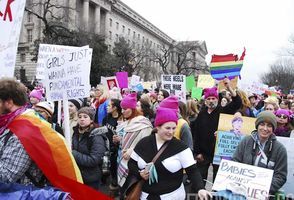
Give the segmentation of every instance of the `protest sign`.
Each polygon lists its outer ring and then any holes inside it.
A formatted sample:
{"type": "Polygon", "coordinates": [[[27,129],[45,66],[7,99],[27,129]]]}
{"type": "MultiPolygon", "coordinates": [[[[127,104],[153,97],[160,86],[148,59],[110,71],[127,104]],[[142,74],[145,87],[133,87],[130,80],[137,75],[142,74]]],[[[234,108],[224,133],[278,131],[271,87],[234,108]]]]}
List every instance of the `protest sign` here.
{"type": "Polygon", "coordinates": [[[287,181],[284,185],[281,190],[285,190],[284,191],[287,197],[288,196],[292,195],[293,198],[294,194],[294,186],[293,188],[294,182],[294,147],[293,149],[294,143],[294,138],[278,137],[277,136],[277,140],[282,143],[285,147],[287,151],[288,163],[288,170],[287,181]]]}
{"type": "Polygon", "coordinates": [[[185,75],[162,75],[161,78],[162,84],[162,88],[168,91],[170,94],[175,95],[179,98],[180,101],[185,102],[186,102],[186,80],[185,75]]]}
{"type": "Polygon", "coordinates": [[[202,74],[198,76],[197,85],[198,88],[209,88],[215,86],[215,81],[211,75],[202,74]]]}
{"type": "Polygon", "coordinates": [[[152,81],[150,82],[143,82],[142,84],[144,89],[153,90],[156,88],[156,81],[152,81]]]}
{"type": "Polygon", "coordinates": [[[104,81],[103,85],[107,87],[108,90],[110,90],[115,87],[120,88],[117,80],[116,76],[111,76],[113,77],[104,77],[104,78],[103,82],[104,81]]]}
{"type": "Polygon", "coordinates": [[[193,87],[192,90],[191,97],[197,99],[198,101],[202,98],[202,94],[203,90],[202,88],[193,87]]]}
{"type": "Polygon", "coordinates": [[[246,196],[246,199],[251,200],[266,200],[268,197],[273,174],[273,170],[258,167],[241,163],[231,161],[223,159],[220,164],[212,189],[218,191],[223,191],[228,190],[234,193],[246,196]]]}
{"type": "MultiPolygon", "coordinates": [[[[78,49],[81,47],[67,46],[60,45],[44,44],[40,44],[39,47],[37,64],[36,69],[36,78],[39,79],[43,80],[45,79],[46,63],[48,59],[48,58],[60,55],[60,54],[74,50],[78,49]]],[[[44,84],[46,83],[44,82],[43,82],[44,84]]]]}
{"type": "Polygon", "coordinates": [[[0,0],[0,31],[1,29],[0,36],[0,59],[1,73],[0,77],[14,77],[14,72],[18,45],[20,32],[21,28],[25,5],[25,0],[12,1],[10,0],[0,0]]]}
{"type": "Polygon", "coordinates": [[[243,137],[250,134],[254,129],[255,131],[255,118],[246,117],[236,114],[237,115],[220,114],[218,129],[216,140],[215,150],[214,154],[213,163],[218,165],[220,163],[221,159],[225,159],[229,160],[232,158],[234,151],[243,137]]]}
{"type": "Polygon", "coordinates": [[[119,88],[123,89],[124,88],[128,88],[128,73],[126,72],[118,72],[116,73],[116,77],[119,87],[119,88]]]}
{"type": "MultiPolygon", "coordinates": [[[[230,86],[234,89],[236,89],[238,84],[238,77],[236,77],[230,80],[230,86]]],[[[227,88],[225,86],[223,80],[221,80],[220,82],[219,80],[218,87],[218,91],[221,91],[227,88]]]]}
{"type": "Polygon", "coordinates": [[[195,88],[195,78],[192,74],[191,76],[186,77],[186,89],[187,91],[191,91],[194,86],[195,88]]]}
{"type": "Polygon", "coordinates": [[[140,82],[140,76],[134,75],[132,75],[130,84],[131,86],[135,86],[139,84],[140,82]]]}
{"type": "Polygon", "coordinates": [[[89,96],[90,87],[90,83],[89,79],[91,62],[92,53],[92,49],[86,46],[78,49],[74,49],[68,52],[60,54],[57,56],[49,57],[46,62],[46,66],[45,77],[47,80],[45,84],[46,88],[46,96],[48,101],[55,101],[69,99],[83,98],[89,96]]]}
{"type": "Polygon", "coordinates": [[[222,131],[218,131],[217,133],[215,149],[213,161],[213,164],[220,164],[221,159],[231,160],[235,151],[235,150],[240,142],[244,136],[245,135],[234,134],[234,132],[222,131]]]}

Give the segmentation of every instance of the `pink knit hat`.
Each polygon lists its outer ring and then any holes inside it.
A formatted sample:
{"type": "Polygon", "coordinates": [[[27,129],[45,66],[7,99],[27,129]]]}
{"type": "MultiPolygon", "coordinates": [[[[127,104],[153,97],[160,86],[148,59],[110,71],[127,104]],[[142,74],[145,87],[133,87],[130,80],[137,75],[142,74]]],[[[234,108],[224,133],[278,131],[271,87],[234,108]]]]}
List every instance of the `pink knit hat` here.
{"type": "Polygon", "coordinates": [[[216,87],[211,87],[213,88],[205,88],[203,92],[204,92],[204,96],[206,100],[208,97],[216,97],[218,100],[219,95],[218,97],[218,92],[216,87]]]}
{"type": "Polygon", "coordinates": [[[280,109],[276,111],[275,114],[277,116],[279,116],[283,115],[287,117],[289,120],[291,113],[289,110],[285,109],[280,109]]]}
{"type": "Polygon", "coordinates": [[[42,92],[39,90],[33,89],[35,90],[32,90],[29,96],[29,97],[33,97],[38,99],[39,100],[43,99],[42,98],[42,92]]]}
{"type": "Polygon", "coordinates": [[[132,93],[128,95],[123,98],[120,104],[120,106],[124,109],[129,109],[127,108],[134,109],[135,109],[137,104],[137,95],[136,93],[132,93]]]}
{"type": "Polygon", "coordinates": [[[173,95],[171,96],[170,96],[166,98],[163,100],[162,101],[159,105],[159,107],[167,108],[172,109],[176,111],[180,110],[179,109],[179,102],[177,97],[173,95]]]}
{"type": "Polygon", "coordinates": [[[156,114],[155,122],[154,123],[155,127],[161,126],[163,124],[167,122],[175,122],[177,125],[178,118],[176,113],[174,109],[165,108],[161,107],[158,107],[156,114]]]}

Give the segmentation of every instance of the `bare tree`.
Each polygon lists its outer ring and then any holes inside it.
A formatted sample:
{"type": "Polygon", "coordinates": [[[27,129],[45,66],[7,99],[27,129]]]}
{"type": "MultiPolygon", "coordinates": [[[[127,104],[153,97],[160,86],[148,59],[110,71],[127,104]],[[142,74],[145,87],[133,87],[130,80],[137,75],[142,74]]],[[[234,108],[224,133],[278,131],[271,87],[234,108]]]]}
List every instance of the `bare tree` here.
{"type": "Polygon", "coordinates": [[[136,45],[135,43],[131,44],[129,42],[128,43],[124,37],[120,37],[118,42],[115,42],[115,46],[114,46],[113,50],[112,50],[117,60],[117,66],[122,70],[126,71],[131,75],[136,71],[143,67],[144,63],[144,61],[148,61],[149,55],[149,50],[148,45],[136,45]]]}
{"type": "Polygon", "coordinates": [[[157,63],[158,63],[164,74],[168,74],[169,73],[168,69],[169,63],[170,65],[171,56],[173,48],[174,48],[172,44],[170,45],[166,45],[162,44],[160,47],[159,51],[158,51],[154,49],[150,51],[150,54],[151,60],[157,63]]]}
{"type": "Polygon", "coordinates": [[[25,11],[35,16],[39,19],[40,19],[44,26],[43,33],[46,38],[46,36],[53,37],[70,37],[71,35],[70,30],[67,28],[65,23],[63,23],[66,16],[66,11],[73,10],[75,10],[74,9],[67,5],[63,5],[63,1],[45,0],[32,0],[27,2],[27,4],[25,8],[25,11]]]}
{"type": "Polygon", "coordinates": [[[196,70],[200,70],[204,71],[208,69],[208,67],[206,63],[201,60],[197,60],[196,55],[196,54],[200,49],[200,45],[198,41],[187,41],[183,42],[178,42],[175,46],[173,50],[174,55],[172,59],[172,63],[175,64],[176,68],[175,74],[183,74],[188,75],[192,74],[196,70]]]}
{"type": "Polygon", "coordinates": [[[270,66],[270,71],[261,75],[261,79],[263,83],[268,85],[271,86],[277,86],[281,88],[284,93],[289,93],[290,89],[294,89],[294,73],[293,66],[294,68],[294,63],[293,59],[281,59],[274,64],[270,66]]]}

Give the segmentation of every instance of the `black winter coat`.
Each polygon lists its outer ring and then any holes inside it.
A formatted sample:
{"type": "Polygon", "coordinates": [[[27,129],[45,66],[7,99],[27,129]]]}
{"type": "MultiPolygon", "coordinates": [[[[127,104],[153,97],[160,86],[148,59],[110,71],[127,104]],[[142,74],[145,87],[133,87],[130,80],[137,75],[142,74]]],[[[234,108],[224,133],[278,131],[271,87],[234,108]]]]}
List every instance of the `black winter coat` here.
{"type": "Polygon", "coordinates": [[[105,133],[105,129],[99,128],[93,128],[88,132],[80,134],[78,130],[78,126],[74,127],[74,132],[72,138],[72,153],[74,157],[81,172],[82,177],[85,184],[100,181],[102,174],[101,168],[103,155],[107,149],[106,144],[107,139],[105,133]]]}

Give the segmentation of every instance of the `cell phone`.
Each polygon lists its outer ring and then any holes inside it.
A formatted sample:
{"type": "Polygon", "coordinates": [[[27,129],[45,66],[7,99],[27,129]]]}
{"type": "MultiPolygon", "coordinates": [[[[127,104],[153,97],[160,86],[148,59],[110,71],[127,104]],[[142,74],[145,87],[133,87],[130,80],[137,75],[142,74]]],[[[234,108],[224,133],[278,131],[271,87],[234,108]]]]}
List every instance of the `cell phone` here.
{"type": "Polygon", "coordinates": [[[147,163],[145,167],[145,170],[149,171],[151,167],[153,164],[152,162],[148,163],[147,163]]]}

